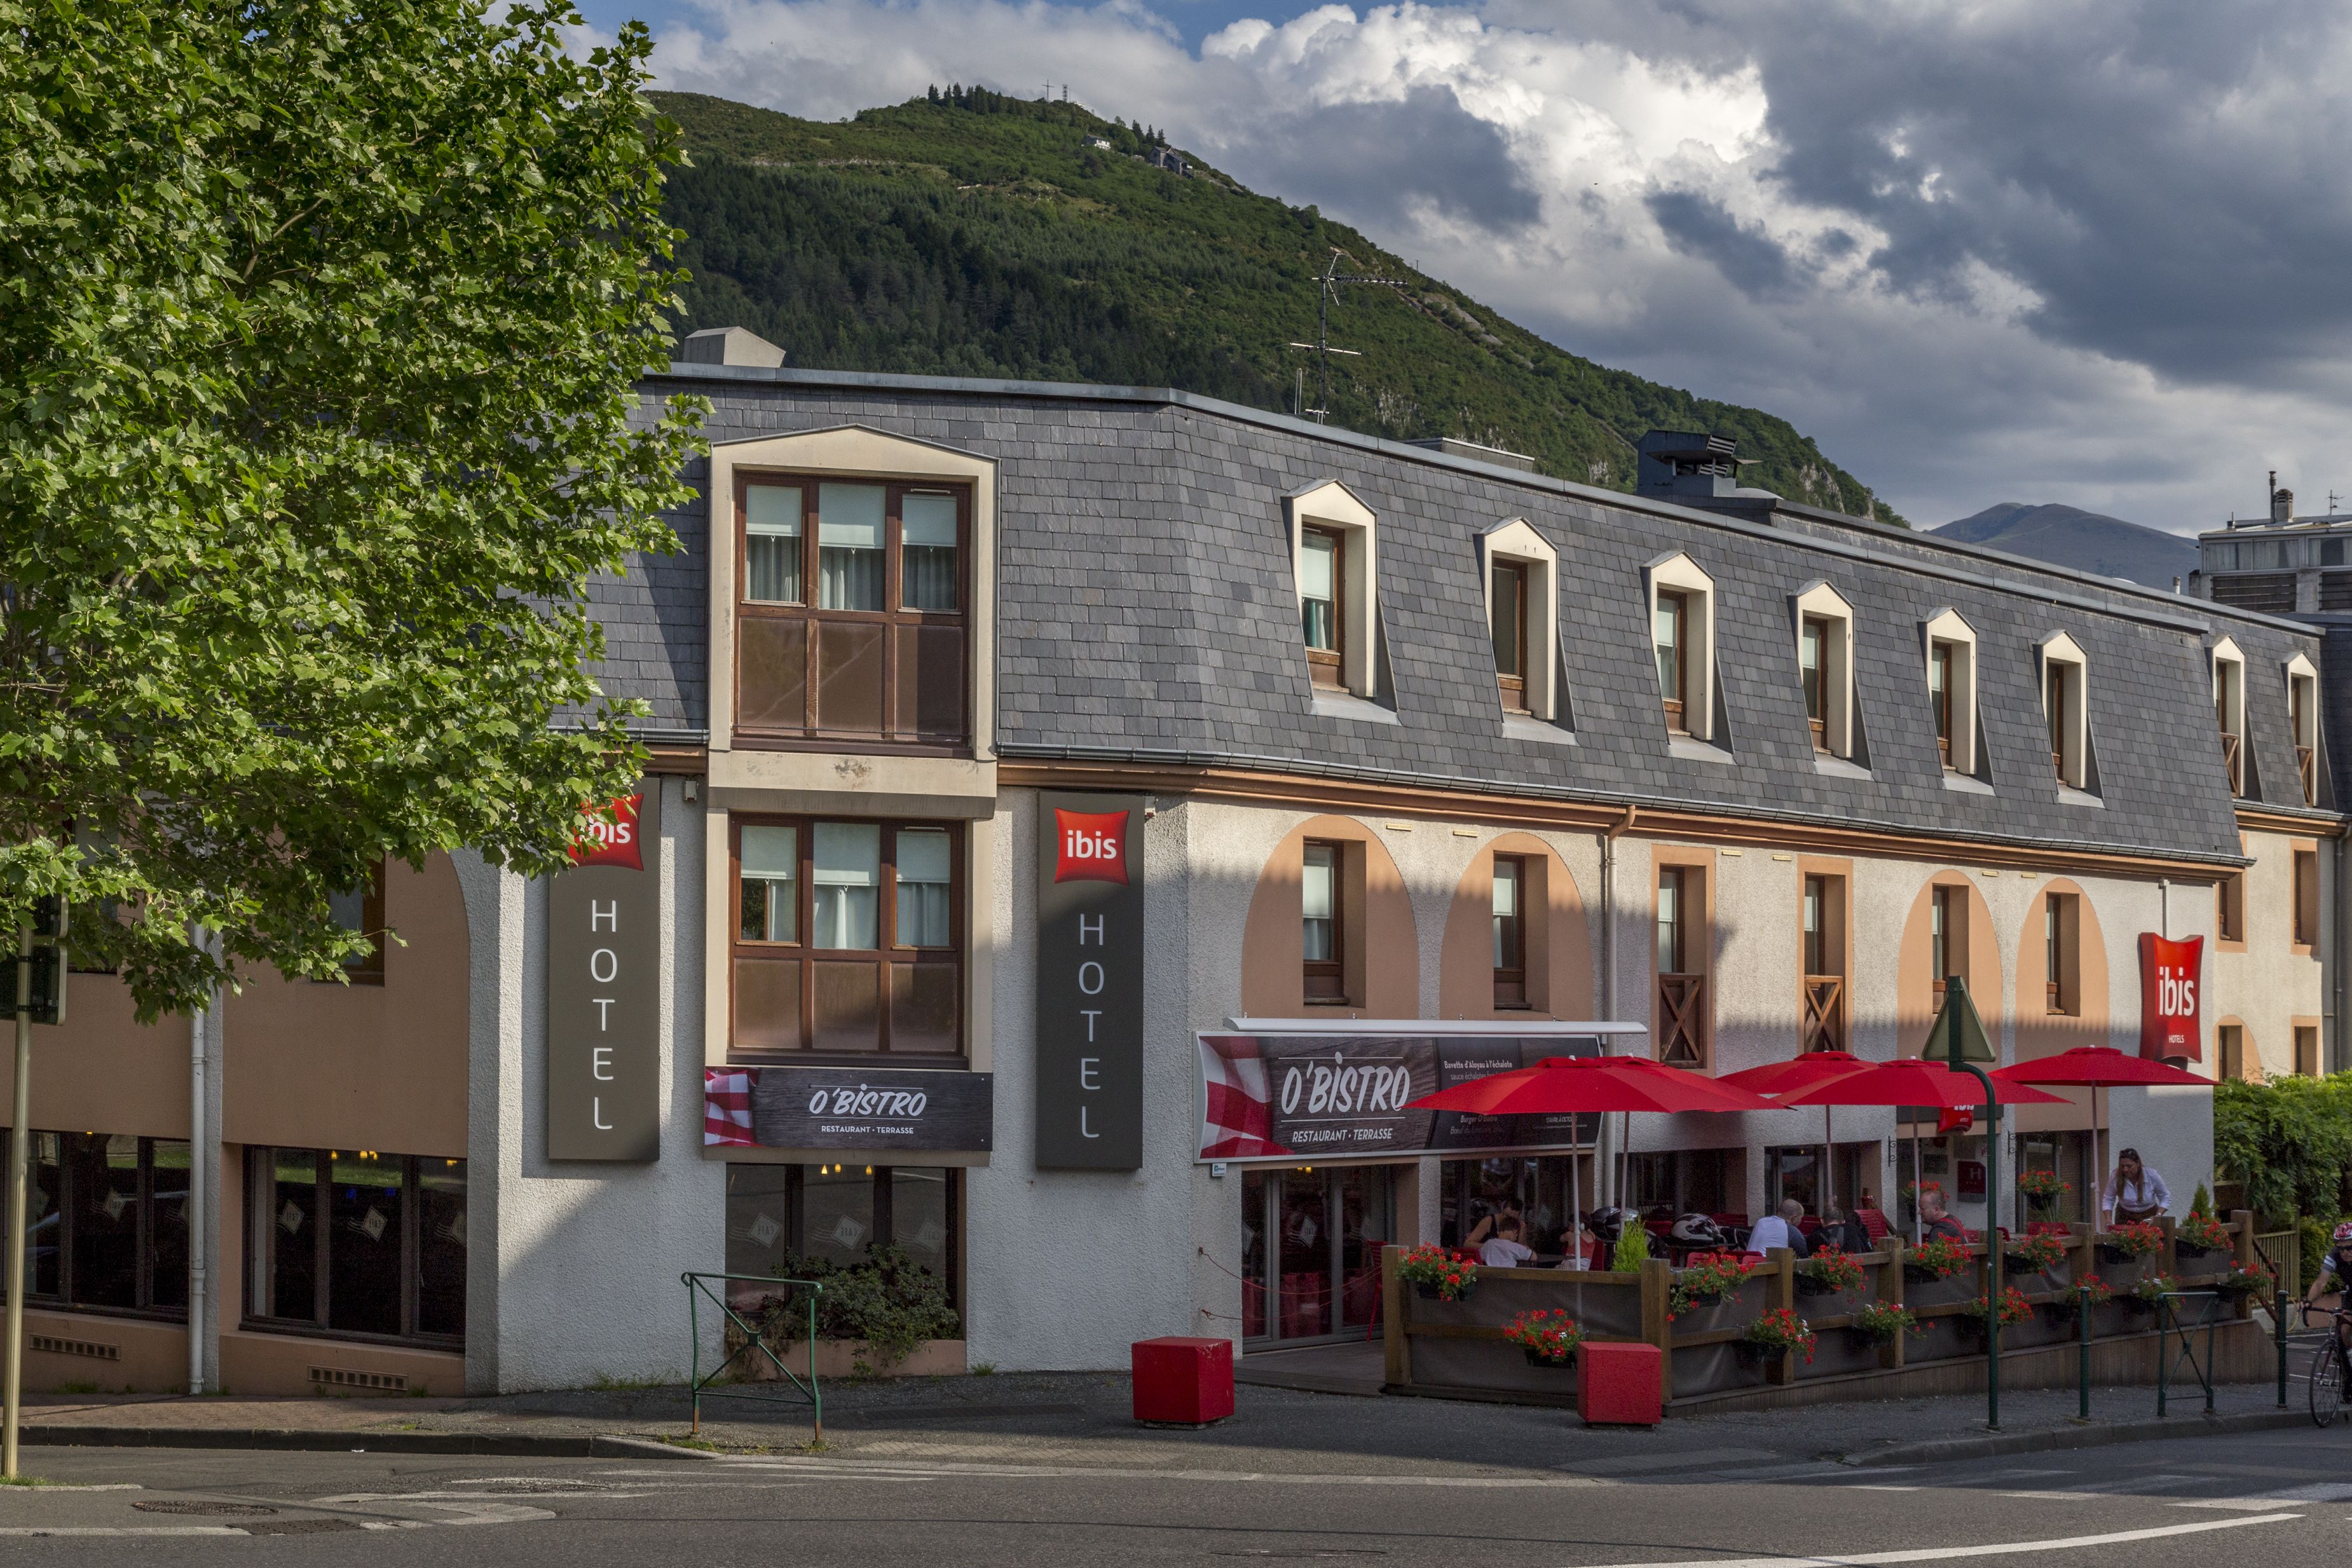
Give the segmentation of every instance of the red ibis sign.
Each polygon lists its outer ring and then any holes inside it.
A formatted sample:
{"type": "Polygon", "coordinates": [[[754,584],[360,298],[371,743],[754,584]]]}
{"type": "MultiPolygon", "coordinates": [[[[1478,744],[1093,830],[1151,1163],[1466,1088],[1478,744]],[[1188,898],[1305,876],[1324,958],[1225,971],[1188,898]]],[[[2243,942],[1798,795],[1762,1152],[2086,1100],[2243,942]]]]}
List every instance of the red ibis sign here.
{"type": "Polygon", "coordinates": [[[2200,985],[2203,937],[2172,940],[2145,932],[2139,937],[2142,991],[2140,1050],[2144,1058],[2201,1060],[2200,985]]]}

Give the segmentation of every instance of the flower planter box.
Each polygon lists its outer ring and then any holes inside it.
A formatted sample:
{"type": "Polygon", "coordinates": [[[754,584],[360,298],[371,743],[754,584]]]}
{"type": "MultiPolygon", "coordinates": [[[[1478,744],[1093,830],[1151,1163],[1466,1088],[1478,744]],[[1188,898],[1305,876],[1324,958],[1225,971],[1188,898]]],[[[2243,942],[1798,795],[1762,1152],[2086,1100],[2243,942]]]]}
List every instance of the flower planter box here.
{"type": "MultiPolygon", "coordinates": [[[[1442,1292],[1441,1287],[1433,1284],[1417,1282],[1412,1286],[1418,1298],[1425,1301],[1441,1301],[1449,1300],[1442,1292]]],[[[1450,1300],[1455,1302],[1465,1301],[1475,1293],[1475,1284],[1458,1291],[1450,1300]]]]}
{"type": "Polygon", "coordinates": [[[1523,1348],[1527,1362],[1532,1367],[1559,1371],[1573,1370],[1577,1363],[1577,1354],[1573,1352],[1563,1357],[1549,1357],[1531,1348],[1523,1348]]]}
{"type": "Polygon", "coordinates": [[[1794,1285],[1798,1294],[1811,1297],[1832,1296],[1843,1293],[1840,1287],[1816,1280],[1801,1272],[1795,1276],[1794,1285]]]}

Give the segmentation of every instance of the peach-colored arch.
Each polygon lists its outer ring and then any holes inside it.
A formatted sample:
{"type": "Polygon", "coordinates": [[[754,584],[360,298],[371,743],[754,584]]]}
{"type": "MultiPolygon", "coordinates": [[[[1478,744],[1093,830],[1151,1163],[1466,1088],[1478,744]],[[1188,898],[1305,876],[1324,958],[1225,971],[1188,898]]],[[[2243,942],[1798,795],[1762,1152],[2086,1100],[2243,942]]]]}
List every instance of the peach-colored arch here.
{"type": "Polygon", "coordinates": [[[1370,1018],[1410,1019],[1419,1016],[1417,936],[1411,903],[1396,864],[1384,843],[1359,821],[1338,816],[1318,816],[1292,830],[1271,852],[1258,881],[1244,925],[1241,987],[1243,1012],[1255,1018],[1295,1018],[1308,1011],[1304,1000],[1300,890],[1303,845],[1307,839],[1345,842],[1361,868],[1344,877],[1348,1006],[1331,1010],[1370,1018]]]}
{"type": "Polygon", "coordinates": [[[1917,1057],[1936,1014],[1931,969],[1932,890],[1942,885],[1967,889],[1965,974],[1969,994],[1998,1051],[2001,1038],[2002,967],[1997,933],[1985,898],[1964,872],[1944,871],[1934,873],[1919,891],[1906,919],[1898,954],[1896,1011],[1898,1057],[1917,1057]]]}
{"type": "Polygon", "coordinates": [[[2038,1059],[2082,1045],[2108,1044],[2111,1000],[2107,950],[2092,901],[2079,885],[2065,878],[2053,878],[2032,899],[2018,940],[2016,1037],[2016,1058],[2021,1061],[2038,1059]],[[2075,1013],[2053,1015],[2046,1010],[2047,964],[2044,920],[2048,899],[2054,894],[2074,896],[2078,925],[2078,1006],[2075,1013]]]}
{"type": "Polygon", "coordinates": [[[1440,1018],[1505,1020],[1524,1019],[1531,1015],[1582,1020],[1592,1016],[1592,957],[1585,913],[1572,874],[1552,847],[1530,833],[1507,832],[1479,850],[1463,873],[1450,905],[1441,946],[1440,1018]],[[1494,860],[1497,854],[1526,856],[1530,873],[1527,918],[1528,1008],[1498,1010],[1493,1007],[1492,907],[1494,860]]]}

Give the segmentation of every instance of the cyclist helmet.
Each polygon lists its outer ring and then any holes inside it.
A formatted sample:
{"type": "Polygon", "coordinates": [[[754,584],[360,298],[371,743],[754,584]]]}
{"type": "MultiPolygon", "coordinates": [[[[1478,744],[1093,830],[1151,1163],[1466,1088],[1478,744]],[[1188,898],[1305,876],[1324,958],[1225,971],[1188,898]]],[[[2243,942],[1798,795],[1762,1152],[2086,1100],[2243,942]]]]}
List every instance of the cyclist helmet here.
{"type": "Polygon", "coordinates": [[[2352,1219],[2337,1224],[2333,1234],[2333,1242],[2336,1247],[2341,1248],[2352,1245],[2352,1219]]]}

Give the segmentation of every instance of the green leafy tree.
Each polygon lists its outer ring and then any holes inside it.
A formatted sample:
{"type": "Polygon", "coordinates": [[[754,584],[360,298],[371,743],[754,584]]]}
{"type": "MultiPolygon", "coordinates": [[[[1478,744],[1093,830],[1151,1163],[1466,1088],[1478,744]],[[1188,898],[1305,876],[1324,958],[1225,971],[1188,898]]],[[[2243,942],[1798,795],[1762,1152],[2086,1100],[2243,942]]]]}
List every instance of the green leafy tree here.
{"type": "Polygon", "coordinates": [[[633,378],[663,361],[677,280],[659,204],[677,132],[640,96],[651,42],[639,26],[583,60],[564,50],[569,5],[520,3],[494,21],[476,0],[0,0],[0,926],[13,932],[40,894],[74,899],[76,953],[121,968],[143,1017],[184,1009],[257,967],[329,979],[367,940],[334,925],[330,894],[362,884],[384,853],[410,862],[463,844],[529,874],[559,867],[594,802],[625,789],[644,759],[593,674],[603,645],[583,602],[588,578],[677,544],[660,514],[686,497],[678,475],[696,441],[696,404],[641,413],[633,378]]]}

